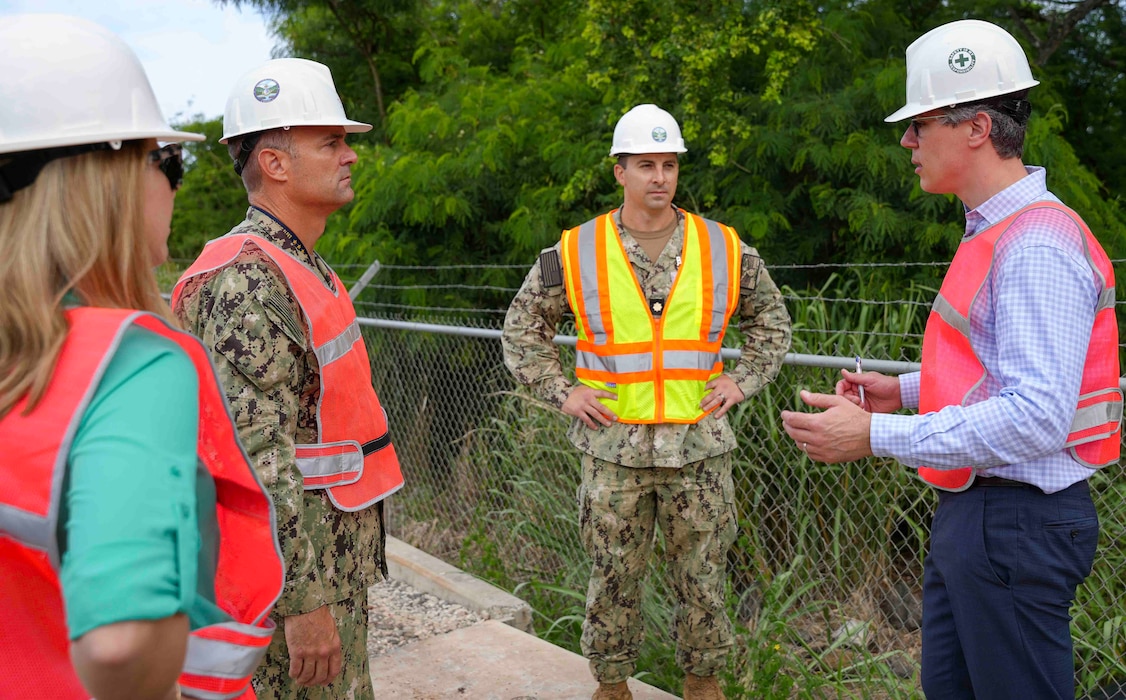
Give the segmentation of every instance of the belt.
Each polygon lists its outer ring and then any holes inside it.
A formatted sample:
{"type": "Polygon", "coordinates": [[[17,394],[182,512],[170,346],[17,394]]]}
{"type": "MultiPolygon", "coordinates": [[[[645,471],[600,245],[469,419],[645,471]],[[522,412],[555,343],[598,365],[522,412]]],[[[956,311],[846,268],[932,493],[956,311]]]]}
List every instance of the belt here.
{"type": "Polygon", "coordinates": [[[984,476],[976,476],[974,481],[972,487],[990,487],[994,488],[1001,487],[1030,489],[1042,492],[1039,487],[1028,483],[998,477],[984,476]]]}

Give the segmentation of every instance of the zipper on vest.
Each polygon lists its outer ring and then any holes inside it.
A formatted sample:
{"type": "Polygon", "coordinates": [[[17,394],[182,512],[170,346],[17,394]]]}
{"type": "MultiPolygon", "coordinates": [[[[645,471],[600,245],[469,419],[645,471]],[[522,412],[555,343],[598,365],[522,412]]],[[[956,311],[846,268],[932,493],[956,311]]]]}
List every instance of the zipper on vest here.
{"type": "MultiPolygon", "coordinates": [[[[654,371],[655,420],[659,423],[665,420],[665,396],[663,380],[663,326],[665,315],[655,318],[650,314],[651,323],[653,327],[655,346],[653,355],[654,371]]],[[[670,298],[672,291],[670,287],[670,298]]]]}

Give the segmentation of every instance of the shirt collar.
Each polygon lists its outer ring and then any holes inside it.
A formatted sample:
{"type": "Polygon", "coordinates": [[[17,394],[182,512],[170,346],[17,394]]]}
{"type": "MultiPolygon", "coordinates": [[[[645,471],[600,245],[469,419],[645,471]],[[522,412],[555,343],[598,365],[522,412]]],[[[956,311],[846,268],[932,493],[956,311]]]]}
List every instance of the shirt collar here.
{"type": "Polygon", "coordinates": [[[257,233],[263,238],[276,245],[297,259],[315,268],[315,256],[287,226],[273,215],[265,210],[251,205],[247,212],[246,218],[258,229],[257,233]]]}
{"type": "Polygon", "coordinates": [[[1059,201],[1046,188],[1046,169],[1038,166],[1025,166],[1026,176],[996,194],[973,210],[966,210],[966,220],[965,237],[969,237],[1003,220],[1020,209],[1036,201],[1045,200],[1059,201]]]}

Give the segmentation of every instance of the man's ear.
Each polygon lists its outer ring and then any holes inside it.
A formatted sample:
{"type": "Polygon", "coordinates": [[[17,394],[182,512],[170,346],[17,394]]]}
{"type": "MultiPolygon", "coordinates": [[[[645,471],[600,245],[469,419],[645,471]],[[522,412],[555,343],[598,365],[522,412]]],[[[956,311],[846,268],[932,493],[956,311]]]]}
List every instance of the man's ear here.
{"type": "Polygon", "coordinates": [[[288,173],[290,162],[289,155],[283,151],[271,148],[264,148],[258,151],[257,158],[259,169],[263,176],[280,182],[288,180],[288,173]]]}
{"type": "Polygon", "coordinates": [[[625,185],[624,176],[625,167],[619,163],[614,164],[614,175],[619,185],[623,186],[625,185]]]}
{"type": "Polygon", "coordinates": [[[979,110],[969,122],[971,126],[971,130],[969,138],[969,146],[976,148],[985,145],[991,145],[992,119],[988,113],[979,110]]]}

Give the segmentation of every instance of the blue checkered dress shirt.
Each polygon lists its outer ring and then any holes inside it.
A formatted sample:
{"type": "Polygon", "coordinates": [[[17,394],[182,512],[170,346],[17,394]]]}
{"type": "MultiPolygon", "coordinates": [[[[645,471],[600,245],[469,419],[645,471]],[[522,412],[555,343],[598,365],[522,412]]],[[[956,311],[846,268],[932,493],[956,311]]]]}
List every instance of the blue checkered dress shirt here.
{"type": "MultiPolygon", "coordinates": [[[[979,474],[1032,483],[1047,493],[1059,491],[1090,476],[1093,471],[1076,462],[1063,447],[1074,414],[1099,291],[1083,248],[1083,234],[1069,218],[1050,209],[1022,215],[998,244],[994,262],[971,313],[971,342],[987,373],[983,383],[971,396],[967,406],[949,406],[928,415],[873,414],[870,437],[874,455],[892,457],[907,465],[941,468],[976,467],[979,474]]],[[[1035,201],[1060,201],[1047,190],[1044,168],[1026,167],[1028,175],[967,214],[965,240],[1035,201]]],[[[920,376],[917,372],[900,376],[901,397],[904,408],[918,408],[920,376]]]]}

